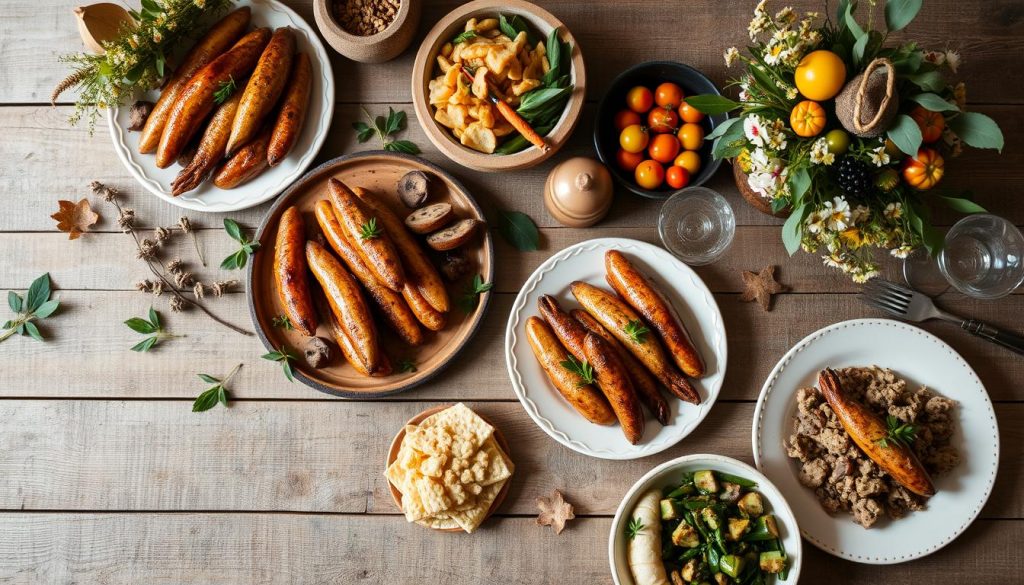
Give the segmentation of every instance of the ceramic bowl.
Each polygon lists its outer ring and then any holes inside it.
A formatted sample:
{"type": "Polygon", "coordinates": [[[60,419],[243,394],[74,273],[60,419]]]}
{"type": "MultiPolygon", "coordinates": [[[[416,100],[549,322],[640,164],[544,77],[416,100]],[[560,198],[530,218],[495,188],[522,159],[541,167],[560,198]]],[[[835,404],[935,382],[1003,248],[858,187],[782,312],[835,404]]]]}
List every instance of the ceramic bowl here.
{"type": "MultiPolygon", "coordinates": [[[[655,190],[644,189],[637,185],[632,173],[622,170],[616,162],[616,154],[619,149],[619,132],[615,127],[613,121],[616,113],[626,108],[626,93],[635,86],[645,86],[653,91],[662,82],[672,82],[678,84],[683,90],[685,97],[700,94],[721,94],[714,84],[700,71],[681,63],[669,61],[650,61],[630,67],[614,79],[599,104],[594,131],[594,145],[600,160],[607,165],[616,181],[632,193],[648,198],[665,199],[678,190],[665,185],[655,190]]],[[[714,160],[711,154],[712,140],[706,140],[699,152],[702,162],[700,170],[690,181],[687,187],[703,185],[721,165],[721,160],[714,160]]],[[[706,135],[728,118],[727,113],[705,117],[700,123],[706,135]]]]}
{"type": "Polygon", "coordinates": [[[416,56],[412,78],[412,96],[417,119],[431,142],[446,156],[456,163],[475,170],[491,172],[526,169],[534,166],[553,156],[567,141],[577,123],[583,107],[585,92],[585,69],[579,44],[562,22],[549,12],[531,3],[520,0],[506,0],[502,2],[491,0],[477,0],[460,6],[441,19],[427,34],[416,56]],[[561,38],[572,47],[571,55],[573,92],[559,121],[544,139],[551,147],[546,153],[532,146],[517,153],[506,155],[481,153],[462,145],[449,130],[434,120],[434,108],[430,105],[428,84],[436,75],[436,57],[443,45],[463,30],[467,20],[471,18],[494,18],[500,14],[520,16],[539,37],[546,38],[552,30],[559,29],[561,38]]]}
{"type": "Polygon", "coordinates": [[[799,583],[802,558],[802,548],[800,532],[791,508],[779,490],[762,474],[752,467],[738,460],[714,454],[692,454],[673,459],[654,468],[638,480],[628,491],[619,506],[612,522],[608,543],[608,553],[614,585],[634,585],[627,558],[627,542],[626,529],[638,500],[650,489],[659,489],[678,484],[682,473],[708,469],[744,477],[757,483],[757,490],[766,502],[765,510],[776,516],[783,546],[790,563],[788,579],[776,583],[799,583]]]}
{"type": "Polygon", "coordinates": [[[339,24],[334,15],[334,5],[336,0],[314,0],[314,16],[318,29],[328,43],[340,54],[354,61],[365,63],[379,63],[391,60],[399,55],[408,47],[416,33],[420,19],[422,2],[418,0],[403,0],[400,4],[398,14],[385,30],[371,36],[362,36],[349,33],[339,24]]]}

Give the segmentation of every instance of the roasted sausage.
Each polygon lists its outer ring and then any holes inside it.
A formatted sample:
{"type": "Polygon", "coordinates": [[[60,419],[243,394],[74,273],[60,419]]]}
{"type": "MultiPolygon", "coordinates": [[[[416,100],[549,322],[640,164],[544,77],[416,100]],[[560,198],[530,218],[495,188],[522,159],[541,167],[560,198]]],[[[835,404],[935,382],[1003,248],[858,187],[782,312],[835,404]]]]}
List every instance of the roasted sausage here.
{"type": "Polygon", "coordinates": [[[253,70],[270,37],[270,31],[264,27],[243,36],[231,49],[202,68],[190,79],[175,100],[162,133],[156,155],[156,165],[160,168],[167,168],[175,161],[216,105],[215,94],[224,84],[243,79],[253,70]]]}
{"type": "Polygon", "coordinates": [[[234,120],[227,148],[227,155],[231,156],[251,140],[259,131],[264,120],[274,107],[283,90],[288,79],[295,48],[295,36],[291,28],[283,27],[275,30],[269,42],[261,55],[253,73],[246,86],[234,120]]]}
{"type": "Polygon", "coordinates": [[[281,106],[276,118],[268,152],[268,163],[272,167],[278,164],[294,146],[300,136],[307,111],[312,84],[312,74],[310,61],[308,55],[304,53],[300,53],[295,56],[289,80],[282,98],[281,106]]]}
{"type": "Polygon", "coordinates": [[[306,234],[301,214],[297,207],[291,206],[283,212],[279,221],[274,253],[274,277],[282,306],[295,329],[307,336],[314,336],[318,325],[309,284],[305,248],[306,234]]]}
{"type": "Polygon", "coordinates": [[[365,376],[372,376],[376,377],[390,375],[393,370],[391,363],[386,354],[381,353],[381,363],[375,371],[371,372],[358,354],[355,344],[343,330],[323,294],[317,294],[317,304],[323,320],[328,326],[330,332],[347,362],[359,373],[365,376]]]}
{"type": "Polygon", "coordinates": [[[872,411],[844,393],[838,376],[832,369],[826,369],[819,373],[819,390],[837,416],[849,436],[865,454],[896,481],[909,490],[921,496],[929,497],[935,494],[935,488],[929,475],[912,450],[904,445],[889,440],[884,447],[878,441],[888,436],[886,423],[872,411]]]}
{"type": "Polygon", "coordinates": [[[550,295],[543,295],[538,300],[538,308],[541,314],[546,320],[564,347],[578,360],[585,360],[586,356],[583,344],[587,331],[580,322],[572,318],[570,314],[563,310],[556,299],[550,295]]]}
{"type": "Polygon", "coordinates": [[[205,180],[224,157],[231,124],[241,97],[241,93],[237,92],[226,101],[218,107],[206,128],[194,155],[186,167],[182,169],[172,183],[172,195],[176,197],[197,187],[205,180]]]}
{"type": "Polygon", "coordinates": [[[439,331],[443,329],[447,322],[447,315],[436,310],[421,293],[420,290],[407,280],[402,289],[402,295],[405,300],[417,318],[423,326],[432,331],[439,331]]]}
{"type": "Polygon", "coordinates": [[[315,206],[315,216],[328,242],[378,307],[388,323],[405,342],[414,346],[422,345],[424,339],[424,335],[415,316],[401,295],[381,284],[365,264],[355,248],[348,239],[336,218],[333,206],[329,200],[319,200],[315,206]]]}
{"type": "Polygon", "coordinates": [[[638,444],[644,433],[644,418],[639,401],[627,371],[616,353],[601,337],[591,333],[587,333],[584,340],[584,349],[589,363],[592,367],[599,387],[609,402],[621,426],[626,439],[632,444],[638,444]]]}
{"type": "Polygon", "coordinates": [[[339,222],[349,239],[356,247],[360,254],[379,282],[396,292],[401,292],[405,281],[403,266],[386,225],[381,220],[377,212],[369,208],[342,182],[332,178],[329,183],[329,195],[339,222]],[[367,232],[372,225],[375,229],[372,234],[367,232]]]}
{"type": "Polygon", "coordinates": [[[143,154],[153,152],[158,147],[165,124],[178,95],[196,72],[229,49],[244,33],[250,21],[251,11],[250,7],[243,7],[231,12],[212,26],[205,36],[196,43],[184,58],[165,85],[158,100],[153,107],[140,134],[139,152],[143,154]]]}
{"type": "Polygon", "coordinates": [[[222,189],[231,189],[259,175],[268,167],[266,155],[271,133],[271,128],[268,124],[251,142],[246,145],[220,167],[215,174],[213,180],[214,185],[222,189]]]}
{"type": "Polygon", "coordinates": [[[579,309],[574,309],[571,313],[572,317],[581,324],[590,332],[600,336],[611,347],[617,352],[629,374],[634,387],[640,400],[663,426],[669,423],[670,409],[667,401],[659,390],[657,381],[645,367],[630,353],[595,319],[588,313],[579,309]]]}
{"type": "Polygon", "coordinates": [[[652,336],[646,336],[640,340],[634,339],[626,333],[626,327],[631,322],[642,322],[639,315],[616,296],[582,281],[576,281],[571,284],[572,293],[590,314],[594,317],[645,365],[654,376],[675,395],[681,399],[696,404],[700,402],[699,395],[687,379],[676,370],[675,366],[669,359],[659,341],[652,336]]]}
{"type": "Polygon", "coordinates": [[[602,425],[611,425],[617,420],[615,414],[601,392],[586,382],[577,374],[562,365],[569,357],[565,349],[558,340],[547,323],[536,317],[529,317],[526,323],[526,332],[529,343],[540,364],[558,391],[574,409],[591,422],[602,425]]]}
{"type": "Polygon", "coordinates": [[[611,287],[649,323],[659,335],[670,355],[681,371],[688,376],[698,378],[705,374],[705,364],[693,343],[675,308],[653,281],[641,272],[619,251],[611,250],[605,253],[606,278],[611,287]]]}

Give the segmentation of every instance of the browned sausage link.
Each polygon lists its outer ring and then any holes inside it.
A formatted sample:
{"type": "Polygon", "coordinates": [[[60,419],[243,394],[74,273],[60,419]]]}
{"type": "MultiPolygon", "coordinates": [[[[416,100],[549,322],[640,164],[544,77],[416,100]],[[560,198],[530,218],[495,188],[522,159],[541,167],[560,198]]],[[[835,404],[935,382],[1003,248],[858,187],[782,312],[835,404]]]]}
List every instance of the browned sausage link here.
{"type": "Polygon", "coordinates": [[[328,192],[340,225],[344,228],[346,233],[378,280],[393,291],[400,292],[406,280],[403,267],[389,233],[387,226],[383,225],[373,211],[367,208],[359,198],[343,183],[335,179],[330,179],[328,192]],[[371,224],[377,231],[370,232],[371,224]]]}
{"type": "Polygon", "coordinates": [[[266,156],[271,130],[271,126],[266,126],[263,131],[228,160],[222,166],[216,173],[213,180],[214,185],[222,189],[231,189],[259,175],[268,167],[266,156]]]}
{"type": "Polygon", "coordinates": [[[587,332],[584,327],[561,308],[557,300],[550,295],[543,295],[538,300],[539,311],[549,324],[564,347],[578,360],[582,361],[586,359],[583,343],[587,332]]]}
{"type": "Polygon", "coordinates": [[[526,323],[526,332],[530,346],[543,369],[558,391],[574,409],[591,422],[602,425],[612,425],[617,419],[606,399],[594,386],[585,382],[579,375],[563,366],[563,362],[567,361],[569,356],[546,322],[536,317],[529,317],[526,323]]]}
{"type": "Polygon", "coordinates": [[[268,163],[272,166],[277,165],[295,145],[301,133],[308,106],[312,83],[311,65],[308,55],[304,53],[298,53],[295,58],[290,78],[286,87],[280,110],[277,116],[268,152],[268,163]]]}
{"type": "Polygon", "coordinates": [[[227,150],[229,156],[241,148],[257,134],[264,119],[274,107],[283,90],[288,79],[295,48],[294,32],[287,26],[275,30],[270,41],[261,55],[255,69],[246,86],[235,118],[233,122],[227,150]]]}
{"type": "Polygon", "coordinates": [[[613,250],[606,253],[605,258],[607,281],[617,293],[649,322],[661,338],[673,360],[686,375],[698,378],[705,374],[705,364],[693,343],[675,308],[655,283],[646,275],[641,272],[619,251],[613,250]]]}
{"type": "Polygon", "coordinates": [[[268,29],[262,28],[249,33],[236,43],[230,50],[202,68],[192,77],[175,100],[162,133],[156,157],[156,165],[160,168],[166,168],[173,163],[216,105],[215,94],[224,84],[243,79],[253,70],[271,34],[268,29]]]}
{"type": "Polygon", "coordinates": [[[371,373],[356,350],[354,343],[343,330],[337,320],[322,290],[315,295],[316,303],[321,320],[327,325],[330,332],[346,361],[359,373],[370,377],[371,373]]]}
{"type": "Polygon", "coordinates": [[[177,196],[197,188],[223,159],[232,120],[237,109],[241,94],[237,92],[220,106],[219,106],[207,126],[204,132],[195,154],[187,166],[181,170],[172,183],[172,196],[177,196]]]}
{"type": "Polygon", "coordinates": [[[581,324],[590,332],[600,336],[617,352],[631,378],[634,387],[641,401],[662,425],[668,424],[670,409],[668,402],[661,393],[656,380],[633,355],[628,352],[601,324],[588,313],[580,309],[574,309],[571,313],[572,317],[581,324]]]}
{"type": "Polygon", "coordinates": [[[918,495],[929,497],[935,494],[935,488],[927,472],[912,450],[893,441],[888,441],[884,447],[879,441],[888,435],[887,426],[881,418],[865,406],[849,396],[843,390],[838,376],[832,369],[825,369],[819,375],[819,389],[849,435],[862,451],[883,470],[904,487],[918,495]]]}
{"type": "Polygon", "coordinates": [[[306,233],[299,208],[292,206],[283,211],[279,222],[274,252],[274,274],[281,302],[286,314],[295,328],[300,332],[308,336],[316,335],[317,321],[309,286],[305,250],[306,233]]]}
{"type": "Polygon", "coordinates": [[[158,147],[163,129],[175,100],[189,80],[197,71],[230,48],[244,33],[250,21],[251,11],[250,7],[242,7],[230,13],[213,25],[203,38],[198,41],[184,58],[165,85],[158,100],[152,109],[140,134],[139,152],[143,154],[153,152],[158,147]]]}
{"type": "Polygon", "coordinates": [[[447,322],[447,314],[437,311],[421,293],[419,289],[410,282],[407,281],[403,287],[402,292],[403,297],[421,324],[428,329],[435,332],[443,329],[447,322]]]}
{"type": "Polygon", "coordinates": [[[584,342],[584,347],[588,361],[593,368],[599,387],[609,402],[618,419],[624,434],[631,444],[638,444],[644,434],[644,418],[639,401],[627,372],[618,356],[603,339],[593,333],[587,333],[584,342]]]}

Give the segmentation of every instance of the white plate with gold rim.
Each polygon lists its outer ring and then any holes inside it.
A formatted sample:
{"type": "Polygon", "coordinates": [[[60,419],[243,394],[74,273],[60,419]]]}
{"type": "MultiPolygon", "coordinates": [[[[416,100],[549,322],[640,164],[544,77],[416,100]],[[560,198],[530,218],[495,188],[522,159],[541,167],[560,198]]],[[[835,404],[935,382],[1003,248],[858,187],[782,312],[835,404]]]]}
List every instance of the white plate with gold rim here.
{"type": "Polygon", "coordinates": [[[598,458],[623,460],[639,458],[660,452],[679,442],[696,428],[709,412],[718,396],[725,373],[727,351],[725,330],[720,311],[710,291],[694,271],[662,248],[640,241],[622,238],[599,238],[574,245],[560,251],[547,260],[526,280],[513,305],[506,329],[505,356],[514,392],[528,414],[541,429],[558,442],[575,451],[598,458]],[[601,426],[589,422],[573,409],[554,387],[534,355],[523,331],[527,317],[538,315],[537,302],[542,295],[551,294],[568,310],[579,306],[569,291],[570,283],[579,280],[610,290],[605,280],[605,251],[620,250],[637,268],[655,281],[675,307],[705,361],[708,373],[704,378],[693,381],[702,399],[699,405],[688,404],[665,393],[671,408],[670,423],[662,427],[648,412],[642,441],[634,446],[626,440],[619,425],[601,426]]]}

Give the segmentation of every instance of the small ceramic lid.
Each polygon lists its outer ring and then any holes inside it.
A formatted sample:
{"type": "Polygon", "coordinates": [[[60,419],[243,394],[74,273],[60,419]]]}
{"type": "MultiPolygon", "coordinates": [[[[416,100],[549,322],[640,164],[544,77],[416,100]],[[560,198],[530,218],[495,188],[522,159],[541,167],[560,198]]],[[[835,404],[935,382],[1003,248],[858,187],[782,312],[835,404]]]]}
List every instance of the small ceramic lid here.
{"type": "Polygon", "coordinates": [[[545,187],[545,203],[548,210],[560,223],[572,227],[586,227],[599,222],[609,210],[613,196],[613,183],[609,172],[605,166],[595,159],[584,157],[575,157],[564,161],[553,168],[548,177],[545,187]]]}

